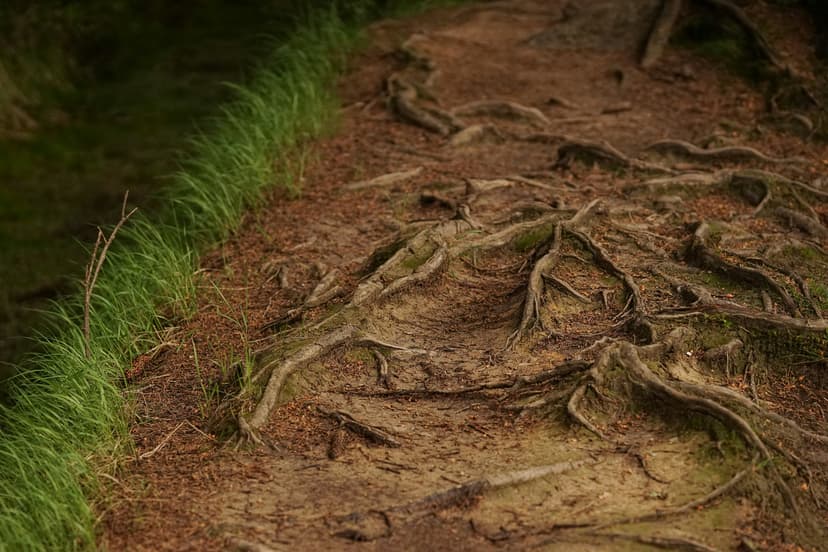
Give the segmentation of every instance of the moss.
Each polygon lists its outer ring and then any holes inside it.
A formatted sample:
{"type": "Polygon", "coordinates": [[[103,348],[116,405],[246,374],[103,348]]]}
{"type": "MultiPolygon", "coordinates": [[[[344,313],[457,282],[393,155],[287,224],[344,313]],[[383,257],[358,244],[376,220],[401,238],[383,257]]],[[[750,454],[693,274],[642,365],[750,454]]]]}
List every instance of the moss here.
{"type": "Polygon", "coordinates": [[[527,252],[550,239],[554,232],[554,225],[550,224],[533,230],[517,237],[513,242],[513,246],[515,250],[521,253],[527,252]]]}

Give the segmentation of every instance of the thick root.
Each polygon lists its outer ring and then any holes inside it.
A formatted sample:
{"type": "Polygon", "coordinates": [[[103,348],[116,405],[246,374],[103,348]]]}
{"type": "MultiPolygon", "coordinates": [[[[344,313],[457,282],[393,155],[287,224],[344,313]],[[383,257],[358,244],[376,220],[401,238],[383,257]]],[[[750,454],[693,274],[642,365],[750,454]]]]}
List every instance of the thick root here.
{"type": "Polygon", "coordinates": [[[673,29],[681,12],[682,4],[682,0],[664,0],[660,14],[656,19],[648,37],[640,62],[640,66],[645,69],[652,67],[658,61],[669,41],[673,29]]]}
{"type": "Polygon", "coordinates": [[[771,290],[781,298],[787,311],[793,316],[801,317],[798,307],[786,289],[763,270],[756,268],[740,266],[726,260],[716,253],[708,244],[712,230],[708,223],[701,223],[695,231],[686,255],[688,261],[701,267],[716,271],[726,276],[771,290]]]}

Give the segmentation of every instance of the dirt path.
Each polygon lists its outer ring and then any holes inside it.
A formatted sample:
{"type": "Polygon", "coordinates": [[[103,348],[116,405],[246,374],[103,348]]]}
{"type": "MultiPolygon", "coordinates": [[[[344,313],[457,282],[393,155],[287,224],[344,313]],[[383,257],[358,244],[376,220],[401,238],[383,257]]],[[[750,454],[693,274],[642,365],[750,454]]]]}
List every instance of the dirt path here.
{"type": "MultiPolygon", "coordinates": [[[[608,11],[608,2],[516,1],[483,4],[375,26],[373,46],[356,58],[341,86],[345,106],[338,134],[315,145],[300,200],[274,197],[267,208],[249,217],[241,233],[204,262],[199,312],[163,337],[169,346],[135,360],[137,457],[105,511],[105,543],[112,550],[295,550],[367,549],[718,550],[782,549],[795,543],[816,548],[824,536],[828,395],[824,373],[826,286],[826,192],[818,175],[826,148],[766,124],[762,96],[748,85],[684,51],[669,51],[647,72],[638,67],[637,48],[662,2],[629,2],[629,8],[608,11]]],[[[778,26],[801,24],[791,13],[778,26]]]]}

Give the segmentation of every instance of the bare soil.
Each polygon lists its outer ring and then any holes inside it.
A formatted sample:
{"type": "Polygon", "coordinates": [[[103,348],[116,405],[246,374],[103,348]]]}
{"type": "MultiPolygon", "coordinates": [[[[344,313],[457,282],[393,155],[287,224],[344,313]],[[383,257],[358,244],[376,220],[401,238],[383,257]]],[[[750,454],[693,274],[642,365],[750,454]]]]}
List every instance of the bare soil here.
{"type": "MultiPolygon", "coordinates": [[[[640,47],[660,10],[660,2],[579,2],[516,0],[478,4],[377,24],[341,82],[342,122],[336,133],[313,144],[300,199],[275,194],[266,207],[248,215],[242,230],[203,261],[198,314],[162,335],[166,345],[136,359],[131,374],[136,448],[102,510],[102,544],[112,550],[513,550],[815,550],[825,546],[828,431],[825,366],[827,294],[825,146],[779,122],[787,113],[770,113],[760,88],[686,50],[668,48],[646,71],[639,67],[640,47]]],[[[804,76],[811,66],[807,21],[794,9],[776,13],[763,6],[747,12],[777,37],[782,59],[804,76]]]]}

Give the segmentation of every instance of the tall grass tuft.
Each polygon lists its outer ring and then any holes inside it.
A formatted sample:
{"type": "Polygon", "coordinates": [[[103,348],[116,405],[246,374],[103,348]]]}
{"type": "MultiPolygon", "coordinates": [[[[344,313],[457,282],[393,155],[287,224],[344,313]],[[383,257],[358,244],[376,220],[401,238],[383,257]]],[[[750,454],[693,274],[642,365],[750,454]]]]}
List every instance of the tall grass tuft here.
{"type": "Polygon", "coordinates": [[[111,249],[91,301],[90,337],[91,357],[85,357],[81,315],[83,311],[83,293],[55,304],[49,316],[52,328],[39,337],[40,351],[27,359],[9,385],[10,402],[0,405],[0,550],[83,550],[95,547],[95,516],[90,503],[99,495],[101,475],[110,476],[129,449],[123,388],[125,370],[134,356],[151,346],[155,332],[173,319],[188,317],[195,304],[194,274],[200,250],[229,236],[238,226],[243,210],[260,202],[264,188],[276,185],[298,192],[299,184],[288,161],[309,139],[320,134],[335,121],[336,104],[332,86],[347,53],[357,42],[359,25],[377,13],[378,7],[411,9],[412,2],[338,2],[349,10],[346,18],[336,6],[314,11],[291,37],[277,49],[245,87],[234,86],[236,97],[193,141],[191,150],[164,194],[164,210],[153,218],[138,212],[124,227],[111,249]]]}

